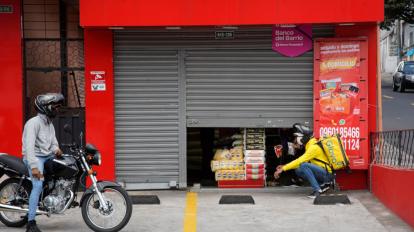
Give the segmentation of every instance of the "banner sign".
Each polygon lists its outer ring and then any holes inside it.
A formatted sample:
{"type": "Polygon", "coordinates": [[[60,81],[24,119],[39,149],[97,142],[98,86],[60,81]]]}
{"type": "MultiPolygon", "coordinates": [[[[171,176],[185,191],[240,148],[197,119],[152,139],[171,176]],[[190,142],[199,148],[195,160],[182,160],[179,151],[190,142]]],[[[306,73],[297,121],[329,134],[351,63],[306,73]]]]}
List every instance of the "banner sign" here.
{"type": "Polygon", "coordinates": [[[366,91],[363,93],[362,89],[366,90],[366,83],[361,81],[361,59],[361,41],[333,41],[331,42],[319,42],[317,48],[318,58],[315,62],[316,76],[315,89],[314,94],[315,102],[315,135],[319,137],[340,133],[347,154],[351,162],[351,167],[358,167],[362,168],[366,166],[368,160],[362,156],[362,153],[368,153],[361,147],[361,139],[366,137],[365,130],[362,130],[361,124],[367,121],[361,122],[361,118],[364,118],[367,111],[365,104],[361,104],[361,99],[365,97],[366,91]]]}
{"type": "Polygon", "coordinates": [[[312,25],[306,24],[302,25],[274,25],[272,32],[272,49],[277,52],[285,56],[291,57],[295,57],[303,54],[308,51],[312,49],[312,25]]]}

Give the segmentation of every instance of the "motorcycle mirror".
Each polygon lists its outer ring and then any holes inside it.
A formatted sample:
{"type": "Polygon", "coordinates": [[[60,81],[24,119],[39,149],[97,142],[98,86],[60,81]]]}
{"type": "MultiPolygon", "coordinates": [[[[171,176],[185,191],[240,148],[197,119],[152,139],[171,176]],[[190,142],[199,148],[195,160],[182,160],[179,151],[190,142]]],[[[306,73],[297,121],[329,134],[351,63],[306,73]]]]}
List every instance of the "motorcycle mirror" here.
{"type": "Polygon", "coordinates": [[[71,128],[69,124],[65,124],[63,129],[64,129],[65,132],[69,134],[72,134],[72,132],[71,128]]]}

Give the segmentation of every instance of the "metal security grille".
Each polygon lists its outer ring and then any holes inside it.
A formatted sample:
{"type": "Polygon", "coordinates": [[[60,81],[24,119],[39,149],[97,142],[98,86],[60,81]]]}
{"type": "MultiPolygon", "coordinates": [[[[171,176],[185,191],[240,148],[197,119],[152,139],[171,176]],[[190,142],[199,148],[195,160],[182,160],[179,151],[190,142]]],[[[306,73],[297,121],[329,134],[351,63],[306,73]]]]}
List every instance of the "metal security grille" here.
{"type": "Polygon", "coordinates": [[[170,183],[178,183],[179,179],[179,105],[178,76],[178,56],[177,51],[156,51],[134,50],[133,47],[117,43],[116,38],[114,55],[115,61],[115,132],[116,154],[116,174],[118,182],[124,182],[129,189],[140,188],[168,188],[170,183]]]}
{"type": "Polygon", "coordinates": [[[371,133],[371,160],[373,164],[383,165],[393,167],[412,169],[414,169],[414,130],[405,130],[387,131],[377,132],[371,133]]]}
{"type": "Polygon", "coordinates": [[[187,112],[187,126],[192,127],[260,127],[264,128],[285,127],[290,127],[296,122],[311,123],[313,115],[313,53],[309,52],[299,57],[292,58],[284,57],[268,49],[223,49],[219,50],[191,50],[187,52],[186,60],[187,112]]]}

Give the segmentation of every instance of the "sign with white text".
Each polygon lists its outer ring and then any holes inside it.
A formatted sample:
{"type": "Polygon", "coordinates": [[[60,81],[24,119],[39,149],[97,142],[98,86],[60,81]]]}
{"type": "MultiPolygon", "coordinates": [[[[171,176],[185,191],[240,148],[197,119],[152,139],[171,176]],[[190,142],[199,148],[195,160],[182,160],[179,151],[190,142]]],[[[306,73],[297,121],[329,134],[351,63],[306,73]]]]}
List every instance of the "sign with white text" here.
{"type": "Polygon", "coordinates": [[[272,34],[272,49],[277,52],[285,56],[291,57],[295,57],[303,54],[308,51],[312,49],[312,25],[305,24],[303,25],[277,25],[273,27],[272,34]]]}

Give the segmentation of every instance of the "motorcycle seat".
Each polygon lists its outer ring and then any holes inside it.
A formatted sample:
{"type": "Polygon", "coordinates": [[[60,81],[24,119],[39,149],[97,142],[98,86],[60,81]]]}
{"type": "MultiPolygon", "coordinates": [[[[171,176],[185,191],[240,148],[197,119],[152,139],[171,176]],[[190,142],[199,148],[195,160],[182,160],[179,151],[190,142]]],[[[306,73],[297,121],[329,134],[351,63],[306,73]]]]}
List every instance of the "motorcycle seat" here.
{"type": "Polygon", "coordinates": [[[3,153],[0,153],[0,164],[1,164],[7,168],[14,170],[20,175],[30,176],[27,168],[22,159],[14,156],[3,153]]]}

